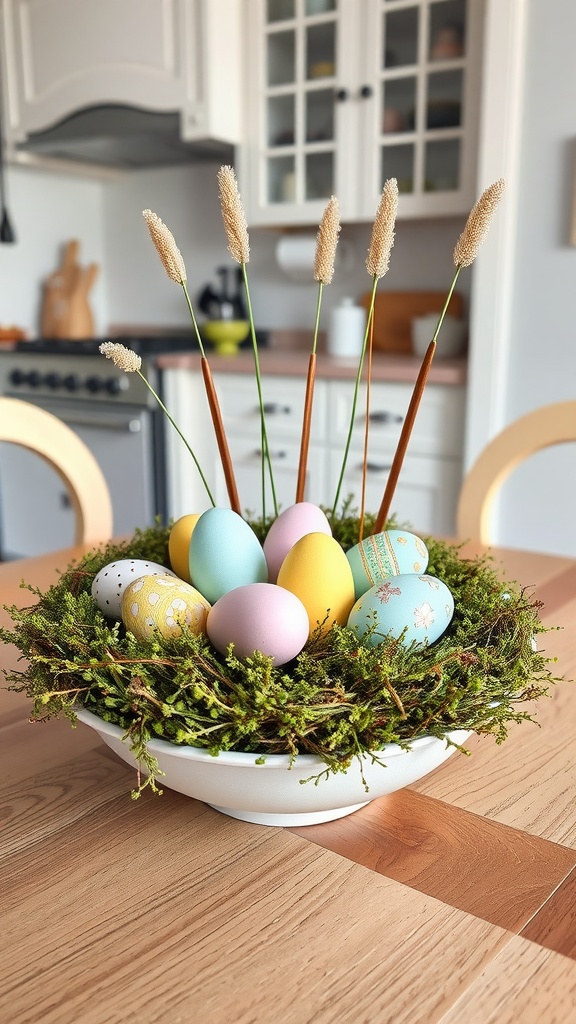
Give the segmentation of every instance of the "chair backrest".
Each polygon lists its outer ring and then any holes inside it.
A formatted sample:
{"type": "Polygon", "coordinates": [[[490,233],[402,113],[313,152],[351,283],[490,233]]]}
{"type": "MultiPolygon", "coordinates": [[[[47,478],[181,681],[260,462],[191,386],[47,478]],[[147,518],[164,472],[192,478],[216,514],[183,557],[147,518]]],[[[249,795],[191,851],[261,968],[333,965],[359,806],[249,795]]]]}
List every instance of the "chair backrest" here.
{"type": "Polygon", "coordinates": [[[67,489],[75,514],[75,543],[91,544],[108,540],[112,537],[113,523],[112,506],[108,485],[99,465],[86,445],[76,433],[56,416],[26,401],[0,396],[0,440],[20,445],[41,456],[59,475],[67,489]]]}
{"type": "Polygon", "coordinates": [[[506,427],[490,441],[466,475],[460,494],[457,511],[457,534],[459,538],[479,541],[484,544],[492,543],[491,518],[493,503],[501,486],[518,464],[541,449],[561,443],[576,441],[576,401],[567,401],[541,407],[521,417],[506,427]]]}

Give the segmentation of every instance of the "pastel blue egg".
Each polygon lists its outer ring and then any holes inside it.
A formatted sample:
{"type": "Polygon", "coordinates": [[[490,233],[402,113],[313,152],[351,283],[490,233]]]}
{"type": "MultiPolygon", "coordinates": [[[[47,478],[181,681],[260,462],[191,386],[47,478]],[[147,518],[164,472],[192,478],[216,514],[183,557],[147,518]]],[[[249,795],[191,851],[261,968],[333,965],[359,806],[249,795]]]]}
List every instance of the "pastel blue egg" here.
{"type": "Polygon", "coordinates": [[[392,575],[415,573],[425,573],[429,558],[428,551],[423,541],[412,533],[402,530],[393,529],[366,537],[346,553],[354,576],[355,595],[357,599],[379,581],[392,575]]]}
{"type": "Polygon", "coordinates": [[[448,587],[439,579],[431,575],[399,574],[380,581],[358,599],[352,609],[347,624],[356,634],[359,639],[366,637],[366,642],[377,647],[389,634],[398,639],[406,629],[402,642],[408,647],[414,640],[423,645],[434,643],[445,631],[451,621],[454,609],[454,600],[448,587]],[[372,625],[376,627],[371,636],[366,636],[372,625]]]}
{"type": "Polygon", "coordinates": [[[253,583],[268,582],[267,562],[262,547],[250,526],[239,514],[228,508],[215,507],[207,510],[198,519],[190,539],[189,558],[190,575],[193,586],[212,604],[225,594],[238,587],[253,583]]]}

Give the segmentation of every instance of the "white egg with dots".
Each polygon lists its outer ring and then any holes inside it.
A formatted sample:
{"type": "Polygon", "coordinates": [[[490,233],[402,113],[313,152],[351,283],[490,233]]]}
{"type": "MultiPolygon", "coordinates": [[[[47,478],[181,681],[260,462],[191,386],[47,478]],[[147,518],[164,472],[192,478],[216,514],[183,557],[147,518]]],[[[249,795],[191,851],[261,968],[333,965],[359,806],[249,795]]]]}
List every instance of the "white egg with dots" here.
{"type": "Polygon", "coordinates": [[[91,590],[93,599],[100,610],[106,617],[120,620],[122,616],[122,597],[128,585],[136,579],[149,575],[176,575],[167,567],[155,562],[142,559],[121,559],[106,565],[98,572],[93,581],[91,590]]]}

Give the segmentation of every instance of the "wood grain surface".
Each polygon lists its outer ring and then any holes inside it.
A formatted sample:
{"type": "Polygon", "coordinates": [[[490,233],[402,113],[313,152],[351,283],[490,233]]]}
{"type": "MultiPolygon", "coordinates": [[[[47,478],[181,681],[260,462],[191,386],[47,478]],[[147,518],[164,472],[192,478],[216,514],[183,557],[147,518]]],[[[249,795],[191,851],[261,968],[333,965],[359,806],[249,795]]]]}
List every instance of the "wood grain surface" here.
{"type": "MultiPolygon", "coordinates": [[[[576,775],[574,751],[576,694],[573,683],[563,682],[537,708],[538,723],[515,726],[504,744],[472,736],[467,744],[472,756],[456,755],[413,787],[372,803],[341,821],[295,830],[268,828],[240,822],[173,792],[130,799],[135,774],[84,725],[72,730],[67,721],[29,724],[27,701],[0,692],[0,736],[3,770],[0,780],[0,916],[4,953],[0,961],[0,1021],[12,1024],[189,1024],[488,1024],[567,1024],[576,1018],[576,775]]],[[[576,676],[576,565],[568,559],[495,551],[508,573],[528,584],[544,602],[544,621],[561,629],[544,635],[545,648],[557,657],[558,675],[576,676]]],[[[18,585],[22,577],[44,589],[81,549],[0,566],[0,605],[30,600],[18,585]]],[[[17,653],[7,645],[0,649],[0,666],[14,666],[17,653]]]]}

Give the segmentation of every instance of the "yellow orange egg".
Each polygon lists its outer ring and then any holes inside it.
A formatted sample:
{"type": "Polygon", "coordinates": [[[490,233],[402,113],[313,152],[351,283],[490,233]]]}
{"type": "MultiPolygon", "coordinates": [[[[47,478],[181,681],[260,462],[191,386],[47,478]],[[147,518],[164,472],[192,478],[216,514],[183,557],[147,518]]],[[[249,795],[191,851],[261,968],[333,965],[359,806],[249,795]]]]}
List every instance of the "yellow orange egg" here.
{"type": "Polygon", "coordinates": [[[170,530],[168,545],[170,563],[173,570],[179,578],[189,583],[191,582],[189,566],[189,552],[191,535],[201,514],[187,514],[175,521],[170,530]]]}
{"type": "Polygon", "coordinates": [[[173,576],[166,575],[144,576],[132,582],[125,591],[122,598],[122,617],[125,627],[139,639],[146,639],[158,633],[165,638],[170,638],[180,636],[184,627],[196,634],[206,632],[206,619],[211,604],[191,585],[173,576]]]}
{"type": "Polygon", "coordinates": [[[355,600],[352,570],[342,549],[334,538],[324,533],[311,533],[304,536],[290,549],[283,562],[276,583],[295,594],[307,610],[311,634],[320,626],[323,632],[327,631],[334,622],[345,625],[355,600]]]}

